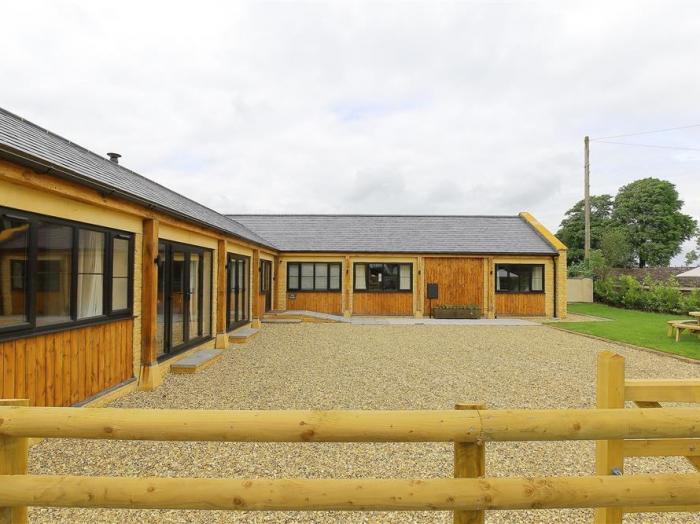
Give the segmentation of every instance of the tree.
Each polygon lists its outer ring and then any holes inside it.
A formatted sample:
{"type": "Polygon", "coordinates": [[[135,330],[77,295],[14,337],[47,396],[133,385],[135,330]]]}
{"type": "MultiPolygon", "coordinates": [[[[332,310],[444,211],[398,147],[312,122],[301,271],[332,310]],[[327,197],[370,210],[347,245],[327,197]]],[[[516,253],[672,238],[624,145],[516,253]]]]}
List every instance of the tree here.
{"type": "MultiPolygon", "coordinates": [[[[565,216],[556,235],[568,248],[568,264],[574,264],[583,260],[584,256],[584,202],[582,199],[566,212],[565,216]]],[[[613,199],[611,195],[604,194],[591,197],[591,249],[598,249],[604,232],[610,224],[613,204],[613,199]]]]}
{"type": "Polygon", "coordinates": [[[700,259],[700,231],[697,232],[698,235],[696,239],[696,247],[688,252],[685,256],[685,266],[692,266],[697,263],[700,259]]]}
{"type": "Polygon", "coordinates": [[[692,250],[685,254],[685,265],[689,267],[694,265],[700,258],[700,256],[697,251],[693,250],[692,250]]]}
{"type": "Polygon", "coordinates": [[[624,229],[631,246],[632,253],[640,268],[648,265],[667,266],[672,258],[680,252],[682,243],[691,238],[696,230],[697,224],[693,218],[680,212],[683,204],[679,197],[674,184],[654,178],[645,178],[631,183],[621,188],[615,198],[613,206],[612,223],[616,226],[624,229]]]}
{"type": "Polygon", "coordinates": [[[625,230],[618,227],[610,227],[603,232],[600,243],[600,249],[609,267],[621,267],[628,266],[632,257],[632,250],[631,245],[625,230]]]}

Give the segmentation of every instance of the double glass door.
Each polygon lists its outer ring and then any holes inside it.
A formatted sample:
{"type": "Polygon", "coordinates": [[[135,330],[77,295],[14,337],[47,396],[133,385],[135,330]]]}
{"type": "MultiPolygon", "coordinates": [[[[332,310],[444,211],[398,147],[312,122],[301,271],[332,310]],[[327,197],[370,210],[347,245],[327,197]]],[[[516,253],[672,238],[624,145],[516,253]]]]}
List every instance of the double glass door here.
{"type": "Polygon", "coordinates": [[[186,348],[211,335],[211,251],[199,247],[161,241],[159,245],[158,268],[158,284],[157,337],[159,357],[170,354],[186,348]]]}
{"type": "Polygon", "coordinates": [[[250,319],[249,314],[250,295],[249,284],[249,258],[240,255],[228,254],[227,263],[227,327],[229,331],[249,322],[250,319]]]}

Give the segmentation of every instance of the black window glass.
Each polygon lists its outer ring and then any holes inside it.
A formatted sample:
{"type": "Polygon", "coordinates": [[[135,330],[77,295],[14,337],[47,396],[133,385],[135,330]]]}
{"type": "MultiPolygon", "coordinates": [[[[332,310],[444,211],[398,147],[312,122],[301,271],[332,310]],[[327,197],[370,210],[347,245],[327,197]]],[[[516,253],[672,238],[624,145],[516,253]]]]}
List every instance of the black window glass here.
{"type": "Polygon", "coordinates": [[[62,225],[40,222],[37,228],[37,266],[36,322],[38,326],[67,322],[71,320],[70,309],[73,236],[73,228],[62,225]]]}
{"type": "Polygon", "coordinates": [[[0,217],[0,276],[0,328],[27,323],[27,274],[26,267],[28,256],[29,234],[29,224],[25,221],[8,218],[0,217]]]}

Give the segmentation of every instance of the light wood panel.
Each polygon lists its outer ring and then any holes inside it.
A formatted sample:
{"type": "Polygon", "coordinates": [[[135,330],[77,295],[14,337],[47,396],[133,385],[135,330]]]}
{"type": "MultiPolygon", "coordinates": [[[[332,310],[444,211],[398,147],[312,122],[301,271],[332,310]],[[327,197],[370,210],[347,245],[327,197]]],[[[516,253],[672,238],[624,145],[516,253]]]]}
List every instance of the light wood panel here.
{"type": "Polygon", "coordinates": [[[69,406],[82,401],[133,376],[133,319],[126,319],[113,322],[9,341],[0,342],[0,395],[4,398],[28,398],[32,406],[69,406]]]}
{"type": "Polygon", "coordinates": [[[296,292],[287,294],[287,310],[305,310],[339,315],[342,314],[342,294],[339,290],[338,292],[296,292]],[[290,297],[295,295],[295,299],[290,297]]]}
{"type": "Polygon", "coordinates": [[[413,293],[409,292],[357,292],[353,294],[353,314],[358,315],[375,315],[398,316],[409,316],[413,315],[413,293]]]}
{"type": "Polygon", "coordinates": [[[496,314],[502,316],[545,316],[545,293],[495,293],[496,305],[496,314]]]}
{"type": "MultiPolygon", "coordinates": [[[[458,305],[477,304],[484,310],[484,264],[482,258],[466,258],[448,257],[440,258],[426,257],[424,261],[424,275],[425,286],[429,283],[437,283],[439,298],[432,300],[432,306],[445,305],[458,305]]],[[[423,307],[426,315],[430,314],[430,301],[425,297],[423,307]]]]}

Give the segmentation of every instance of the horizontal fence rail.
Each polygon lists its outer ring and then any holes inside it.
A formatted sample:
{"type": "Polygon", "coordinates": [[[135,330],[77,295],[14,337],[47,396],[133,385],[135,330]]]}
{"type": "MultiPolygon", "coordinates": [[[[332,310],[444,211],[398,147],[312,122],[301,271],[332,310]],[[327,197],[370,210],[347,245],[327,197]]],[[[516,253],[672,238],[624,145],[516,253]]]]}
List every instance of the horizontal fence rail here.
{"type": "Polygon", "coordinates": [[[191,478],[139,478],[17,475],[0,477],[0,506],[18,506],[194,509],[264,511],[326,510],[333,511],[503,510],[510,509],[584,508],[600,506],[621,506],[644,505],[650,508],[671,504],[700,504],[700,475],[639,475],[628,477],[602,476],[578,477],[527,477],[505,478],[405,480],[393,479],[246,480],[191,478]]]}
{"type": "Polygon", "coordinates": [[[489,441],[532,441],[685,438],[700,437],[700,408],[598,409],[394,411],[261,411],[166,410],[110,408],[92,409],[74,408],[0,407],[0,437],[72,438],[127,440],[266,442],[466,442],[489,441]]]}

